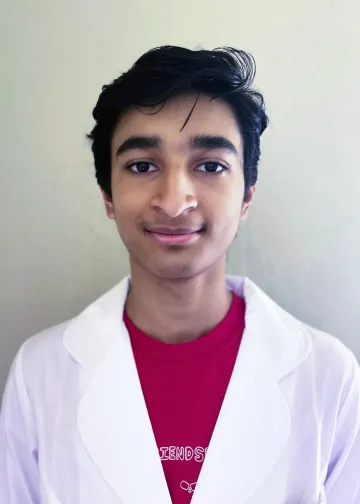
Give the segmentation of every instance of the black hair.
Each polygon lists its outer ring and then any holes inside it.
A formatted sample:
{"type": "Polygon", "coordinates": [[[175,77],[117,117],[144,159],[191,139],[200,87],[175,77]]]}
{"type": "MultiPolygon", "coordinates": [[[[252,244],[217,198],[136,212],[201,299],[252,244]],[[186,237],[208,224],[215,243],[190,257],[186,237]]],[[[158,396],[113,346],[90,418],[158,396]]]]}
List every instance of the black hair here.
{"type": "MultiPolygon", "coordinates": [[[[244,144],[243,160],[244,164],[245,196],[249,187],[255,185],[257,178],[260,153],[260,137],[268,124],[268,118],[265,112],[264,100],[260,93],[250,88],[253,82],[256,68],[254,58],[247,52],[226,47],[210,50],[194,50],[173,46],[163,46],[151,50],[141,56],[131,68],[109,84],[102,87],[102,91],[92,114],[96,123],[88,137],[92,142],[96,176],[99,185],[107,195],[111,198],[111,141],[115,127],[121,115],[131,107],[162,107],[170,98],[192,91],[198,94],[205,94],[213,98],[222,98],[231,106],[239,125],[244,144]]],[[[183,127],[185,126],[193,110],[192,108],[183,127]]]]}

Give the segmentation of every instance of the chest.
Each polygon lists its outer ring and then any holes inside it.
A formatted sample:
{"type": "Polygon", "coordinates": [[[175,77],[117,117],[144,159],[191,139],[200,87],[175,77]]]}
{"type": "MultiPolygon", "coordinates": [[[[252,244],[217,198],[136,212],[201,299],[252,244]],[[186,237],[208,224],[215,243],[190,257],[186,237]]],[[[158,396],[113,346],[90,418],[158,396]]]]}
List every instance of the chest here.
{"type": "MultiPolygon", "coordinates": [[[[239,389],[238,400],[224,401],[209,440],[199,437],[192,442],[191,438],[176,438],[177,429],[169,428],[160,446],[154,439],[154,432],[144,430],[136,419],[119,429],[102,418],[100,402],[89,413],[86,420],[93,436],[90,441],[84,433],[84,426],[78,422],[79,410],[78,399],[70,400],[72,393],[68,388],[67,394],[61,394],[56,410],[42,412],[45,419],[40,434],[39,462],[44,491],[44,503],[71,502],[91,504],[106,502],[110,504],[138,504],[142,502],[171,504],[167,493],[168,483],[165,476],[164,464],[193,463],[200,468],[196,482],[184,476],[179,483],[183,485],[179,491],[188,497],[192,504],[234,503],[249,504],[321,504],[326,465],[330,443],[330,436],[324,424],[319,423],[318,413],[311,405],[311,400],[305,396],[293,403],[291,409],[286,403],[292,400],[286,387],[281,392],[287,401],[282,402],[269,392],[260,396],[263,406],[262,414],[248,401],[247,408],[239,389]],[[142,489],[136,494],[132,492],[131,481],[142,489]],[[105,444],[104,454],[94,445],[96,436],[100,447],[105,444]],[[112,486],[114,480],[121,481],[115,492],[112,486]],[[112,431],[106,433],[103,428],[108,427],[112,431]],[[288,423],[285,419],[287,414],[291,415],[288,423]],[[112,443],[107,445],[107,434],[112,443]],[[58,499],[52,501],[48,495],[58,499]]],[[[173,399],[171,408],[172,412],[181,407],[187,395],[184,393],[181,401],[173,399]]],[[[200,406],[207,403],[199,399],[195,403],[200,406]]],[[[146,425],[147,419],[143,417],[142,422],[146,425]]],[[[198,411],[195,406],[190,411],[198,411]]]]}

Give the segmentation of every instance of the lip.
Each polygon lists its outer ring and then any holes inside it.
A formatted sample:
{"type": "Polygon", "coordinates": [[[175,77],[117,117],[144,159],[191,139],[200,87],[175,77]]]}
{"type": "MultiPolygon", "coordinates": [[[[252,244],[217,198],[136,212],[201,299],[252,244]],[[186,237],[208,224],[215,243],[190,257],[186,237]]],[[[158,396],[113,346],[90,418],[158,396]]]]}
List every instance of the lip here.
{"type": "Polygon", "coordinates": [[[176,228],[158,227],[154,227],[156,228],[151,228],[147,230],[148,232],[161,234],[170,235],[182,235],[195,233],[201,231],[201,228],[194,228],[196,227],[188,228],[176,228]]]}
{"type": "Polygon", "coordinates": [[[151,230],[146,230],[149,235],[160,244],[168,245],[172,245],[187,244],[193,242],[198,239],[201,233],[201,229],[178,228],[179,229],[160,228],[156,228],[151,230]]]}

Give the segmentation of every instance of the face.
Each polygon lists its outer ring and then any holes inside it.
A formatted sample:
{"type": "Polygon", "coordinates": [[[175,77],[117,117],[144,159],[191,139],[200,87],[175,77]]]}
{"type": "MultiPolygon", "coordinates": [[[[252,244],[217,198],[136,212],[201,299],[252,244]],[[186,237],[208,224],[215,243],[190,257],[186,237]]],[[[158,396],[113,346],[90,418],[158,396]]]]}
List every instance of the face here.
{"type": "Polygon", "coordinates": [[[240,220],[245,218],[255,189],[250,189],[248,199],[244,202],[244,181],[242,165],[243,144],[240,132],[231,108],[221,99],[212,100],[206,96],[200,96],[188,122],[183,126],[198,96],[193,94],[170,99],[160,111],[131,109],[119,120],[112,139],[111,148],[112,174],[112,200],[103,193],[108,217],[115,220],[120,235],[129,252],[132,269],[137,268],[164,279],[187,279],[225,263],[227,250],[236,235],[240,220]]]}

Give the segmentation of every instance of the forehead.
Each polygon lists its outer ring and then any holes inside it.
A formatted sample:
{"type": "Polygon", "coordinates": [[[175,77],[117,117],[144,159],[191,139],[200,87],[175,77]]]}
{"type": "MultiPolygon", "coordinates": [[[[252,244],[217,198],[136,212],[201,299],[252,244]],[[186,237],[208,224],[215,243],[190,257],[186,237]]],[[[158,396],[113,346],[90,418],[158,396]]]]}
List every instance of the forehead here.
{"type": "Polygon", "coordinates": [[[208,135],[217,135],[226,137],[237,146],[241,146],[241,136],[238,124],[231,108],[226,102],[220,99],[212,99],[205,95],[199,95],[191,93],[170,99],[165,103],[164,107],[146,108],[139,109],[131,108],[121,117],[114,131],[113,142],[114,147],[130,136],[143,135],[159,135],[164,142],[172,145],[186,143],[187,139],[195,135],[203,134],[208,135]],[[187,124],[183,127],[196,101],[196,105],[187,124]]]}

